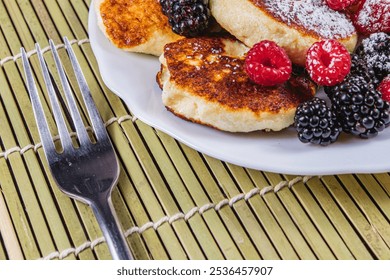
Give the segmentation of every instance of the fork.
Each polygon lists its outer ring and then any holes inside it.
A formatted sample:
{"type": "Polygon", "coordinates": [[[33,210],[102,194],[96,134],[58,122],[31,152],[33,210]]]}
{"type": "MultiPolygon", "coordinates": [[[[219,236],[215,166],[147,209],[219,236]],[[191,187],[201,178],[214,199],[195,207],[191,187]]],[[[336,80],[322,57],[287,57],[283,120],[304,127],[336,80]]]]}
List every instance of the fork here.
{"type": "Polygon", "coordinates": [[[75,128],[79,144],[75,146],[66,125],[50,74],[45,63],[39,44],[35,44],[38,57],[58,130],[62,151],[57,151],[53,141],[33,76],[30,64],[24,48],[21,48],[22,59],[28,89],[44,152],[54,179],[61,191],[73,198],[88,204],[92,209],[106,241],[113,259],[133,259],[132,255],[120,225],[111,200],[111,193],[119,177],[119,164],[113,147],[103,122],[95,105],[88,86],[77,59],[67,38],[64,36],[64,42],[90,119],[96,140],[92,141],[88,134],[83,122],[56,48],[52,40],[49,40],[50,47],[56,66],[69,109],[72,122],[75,128]]]}

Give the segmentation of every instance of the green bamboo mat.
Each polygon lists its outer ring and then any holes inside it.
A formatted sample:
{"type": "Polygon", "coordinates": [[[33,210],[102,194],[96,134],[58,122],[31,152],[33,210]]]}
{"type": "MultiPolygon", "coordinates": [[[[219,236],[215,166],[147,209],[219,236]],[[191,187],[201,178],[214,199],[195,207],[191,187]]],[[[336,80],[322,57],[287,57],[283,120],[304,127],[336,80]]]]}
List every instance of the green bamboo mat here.
{"type": "MultiPolygon", "coordinates": [[[[120,99],[106,88],[99,74],[98,67],[88,41],[87,23],[90,0],[0,0],[0,259],[110,259],[110,255],[94,216],[88,207],[63,195],[54,184],[45,161],[25,85],[20,56],[21,45],[27,50],[38,82],[38,90],[45,95],[44,86],[34,49],[37,41],[45,51],[50,37],[57,44],[73,88],[78,89],[60,39],[65,35],[71,40],[120,159],[121,173],[118,185],[113,194],[113,201],[129,243],[137,259],[371,259],[390,259],[390,174],[354,174],[338,176],[293,176],[256,171],[228,164],[201,154],[134,118],[120,99]]],[[[50,52],[44,52],[50,70],[54,68],[50,52]]],[[[53,120],[49,121],[55,135],[53,120]]]]}

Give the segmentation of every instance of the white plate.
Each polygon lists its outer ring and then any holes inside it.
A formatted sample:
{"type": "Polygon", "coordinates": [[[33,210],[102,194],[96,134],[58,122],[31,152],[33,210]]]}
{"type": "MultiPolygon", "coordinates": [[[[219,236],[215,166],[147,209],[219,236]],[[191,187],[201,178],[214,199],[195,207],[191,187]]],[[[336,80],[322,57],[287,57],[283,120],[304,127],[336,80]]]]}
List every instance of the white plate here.
{"type": "Polygon", "coordinates": [[[109,42],[97,26],[95,13],[92,8],[89,15],[89,33],[91,46],[97,59],[103,80],[112,91],[124,100],[131,112],[138,118],[149,125],[170,135],[179,141],[203,153],[221,160],[245,167],[261,170],[286,174],[309,175],[322,175],[350,173],[376,173],[390,171],[390,128],[383,132],[374,139],[366,140],[355,138],[344,134],[339,141],[329,146],[325,147],[303,144],[297,139],[294,129],[290,128],[282,132],[272,133],[258,132],[246,134],[225,133],[211,128],[185,121],[175,116],[166,110],[161,101],[161,92],[156,83],[156,74],[160,67],[157,57],[124,52],[118,49],[109,42]]]}

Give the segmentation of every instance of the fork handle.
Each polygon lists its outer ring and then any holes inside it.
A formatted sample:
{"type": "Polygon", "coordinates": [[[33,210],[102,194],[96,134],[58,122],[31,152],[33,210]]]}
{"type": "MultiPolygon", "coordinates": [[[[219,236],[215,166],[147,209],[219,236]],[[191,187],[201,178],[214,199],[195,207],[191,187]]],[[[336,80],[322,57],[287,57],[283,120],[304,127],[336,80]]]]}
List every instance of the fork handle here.
{"type": "Polygon", "coordinates": [[[92,201],[90,205],[94,213],[102,231],[104,236],[113,259],[116,260],[132,260],[134,259],[130,250],[128,244],[121,228],[114,208],[112,204],[110,194],[105,197],[102,196],[92,201]]]}

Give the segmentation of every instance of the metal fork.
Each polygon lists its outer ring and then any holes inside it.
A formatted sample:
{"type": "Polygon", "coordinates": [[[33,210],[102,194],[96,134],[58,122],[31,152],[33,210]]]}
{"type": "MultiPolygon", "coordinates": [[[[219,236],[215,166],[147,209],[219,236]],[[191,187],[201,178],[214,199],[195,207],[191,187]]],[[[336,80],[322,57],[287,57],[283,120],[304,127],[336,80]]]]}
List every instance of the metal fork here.
{"type": "Polygon", "coordinates": [[[74,146],[63,116],[59,102],[39,45],[35,45],[55,120],[57,126],[62,147],[62,151],[58,152],[55,147],[37,90],[30,65],[25,50],[21,48],[23,64],[28,88],[44,151],[52,174],[60,189],[68,195],[89,205],[92,209],[100,226],[113,258],[114,259],[133,259],[126,240],[120,226],[111,201],[111,192],[119,177],[119,170],[118,161],[105,127],[93,100],[80,66],[69,42],[65,36],[64,40],[66,49],[72,64],[94,132],[96,141],[92,142],[84,125],[74,97],[64,71],[56,48],[52,40],[49,41],[50,46],[65,95],[73,124],[75,128],[79,143],[78,147],[74,146]]]}

